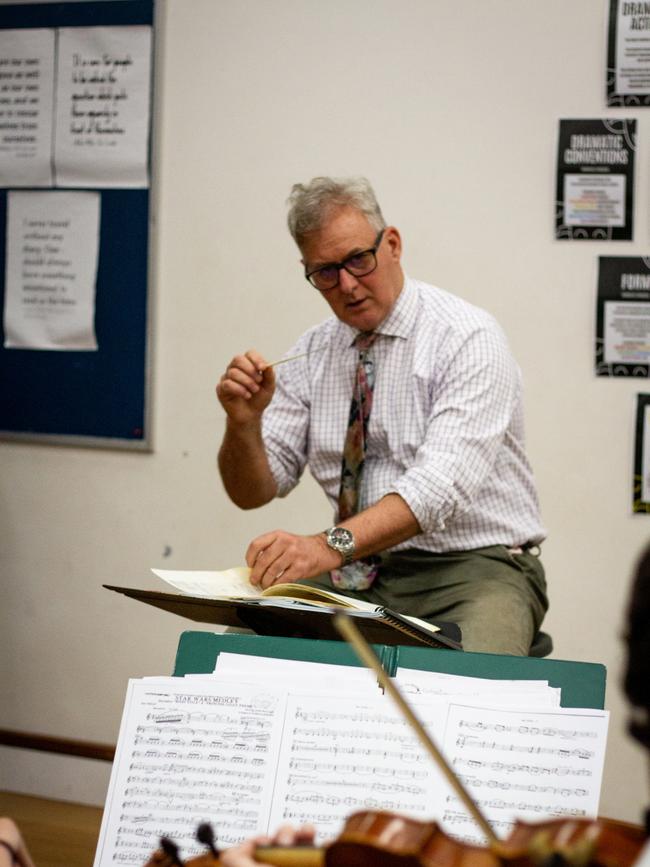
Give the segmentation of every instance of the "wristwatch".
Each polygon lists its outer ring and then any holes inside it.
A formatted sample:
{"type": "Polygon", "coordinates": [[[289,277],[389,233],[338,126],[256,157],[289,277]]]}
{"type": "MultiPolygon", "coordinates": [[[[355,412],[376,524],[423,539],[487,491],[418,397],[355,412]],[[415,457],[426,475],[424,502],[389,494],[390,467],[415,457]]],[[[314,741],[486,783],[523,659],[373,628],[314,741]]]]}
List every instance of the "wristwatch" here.
{"type": "Polygon", "coordinates": [[[325,531],[326,542],[328,546],[339,553],[343,558],[343,565],[347,565],[354,560],[355,550],[355,541],[352,532],[346,528],[334,526],[325,531]]]}

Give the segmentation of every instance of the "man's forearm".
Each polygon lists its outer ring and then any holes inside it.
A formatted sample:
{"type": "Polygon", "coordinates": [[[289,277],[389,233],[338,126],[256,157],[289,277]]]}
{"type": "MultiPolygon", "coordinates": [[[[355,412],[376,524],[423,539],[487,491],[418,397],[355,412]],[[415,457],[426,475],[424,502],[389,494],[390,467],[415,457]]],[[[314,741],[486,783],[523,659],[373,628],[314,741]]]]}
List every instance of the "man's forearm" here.
{"type": "MultiPolygon", "coordinates": [[[[312,577],[342,566],[341,554],[329,547],[322,532],[307,536],[293,534],[283,530],[274,530],[259,536],[250,543],[246,555],[246,562],[251,568],[251,583],[266,588],[278,582],[291,582],[312,577]]],[[[339,524],[354,532],[356,546],[355,557],[359,558],[385,550],[420,533],[420,527],[405,500],[396,494],[389,494],[373,506],[339,524]]]]}
{"type": "Polygon", "coordinates": [[[338,524],[351,530],[355,538],[355,556],[359,558],[385,550],[418,535],[421,529],[416,518],[404,499],[399,495],[392,493],[385,496],[374,505],[365,509],[358,514],[338,524]]]}
{"type": "Polygon", "coordinates": [[[259,507],[271,501],[277,495],[277,485],[271,472],[263,442],[260,425],[234,425],[228,422],[218,457],[218,465],[224,486],[231,500],[242,509],[249,509],[259,507]]]}

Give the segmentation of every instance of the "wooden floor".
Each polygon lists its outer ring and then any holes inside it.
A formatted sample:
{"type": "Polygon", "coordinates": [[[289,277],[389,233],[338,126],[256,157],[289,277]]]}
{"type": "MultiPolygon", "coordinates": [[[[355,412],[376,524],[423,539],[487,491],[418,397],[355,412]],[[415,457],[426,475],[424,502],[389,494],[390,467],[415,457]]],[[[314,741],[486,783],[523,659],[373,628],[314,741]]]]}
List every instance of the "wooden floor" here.
{"type": "Polygon", "coordinates": [[[92,867],[102,816],[102,808],[76,804],[5,792],[0,792],[0,815],[12,818],[19,826],[37,867],[92,867]]]}

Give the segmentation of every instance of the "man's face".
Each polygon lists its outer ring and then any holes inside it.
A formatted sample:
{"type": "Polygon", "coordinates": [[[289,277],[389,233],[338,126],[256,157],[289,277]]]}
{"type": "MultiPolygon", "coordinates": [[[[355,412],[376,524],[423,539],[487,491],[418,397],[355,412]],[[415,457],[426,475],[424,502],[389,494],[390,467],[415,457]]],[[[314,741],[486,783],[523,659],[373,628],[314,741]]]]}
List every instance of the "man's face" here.
{"type": "MultiPolygon", "coordinates": [[[[361,277],[355,277],[342,268],[339,272],[339,284],[333,288],[321,292],[336,316],[346,324],[361,331],[372,331],[384,320],[392,308],[402,288],[404,279],[400,264],[401,250],[401,239],[398,231],[393,227],[386,227],[376,252],[377,268],[371,273],[361,277]]],[[[328,264],[341,262],[355,254],[373,247],[378,234],[362,213],[351,207],[343,207],[333,213],[320,230],[307,234],[299,247],[307,273],[328,264]]]]}

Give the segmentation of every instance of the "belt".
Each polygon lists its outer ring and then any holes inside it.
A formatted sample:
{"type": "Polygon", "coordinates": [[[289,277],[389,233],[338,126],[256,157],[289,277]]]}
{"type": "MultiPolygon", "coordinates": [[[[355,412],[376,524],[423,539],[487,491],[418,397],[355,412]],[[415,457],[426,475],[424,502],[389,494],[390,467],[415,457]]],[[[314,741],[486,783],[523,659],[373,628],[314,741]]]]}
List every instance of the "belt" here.
{"type": "Polygon", "coordinates": [[[541,552],[540,546],[537,543],[527,542],[519,546],[513,546],[508,548],[508,553],[513,554],[521,554],[529,552],[534,556],[538,556],[541,552]]]}

